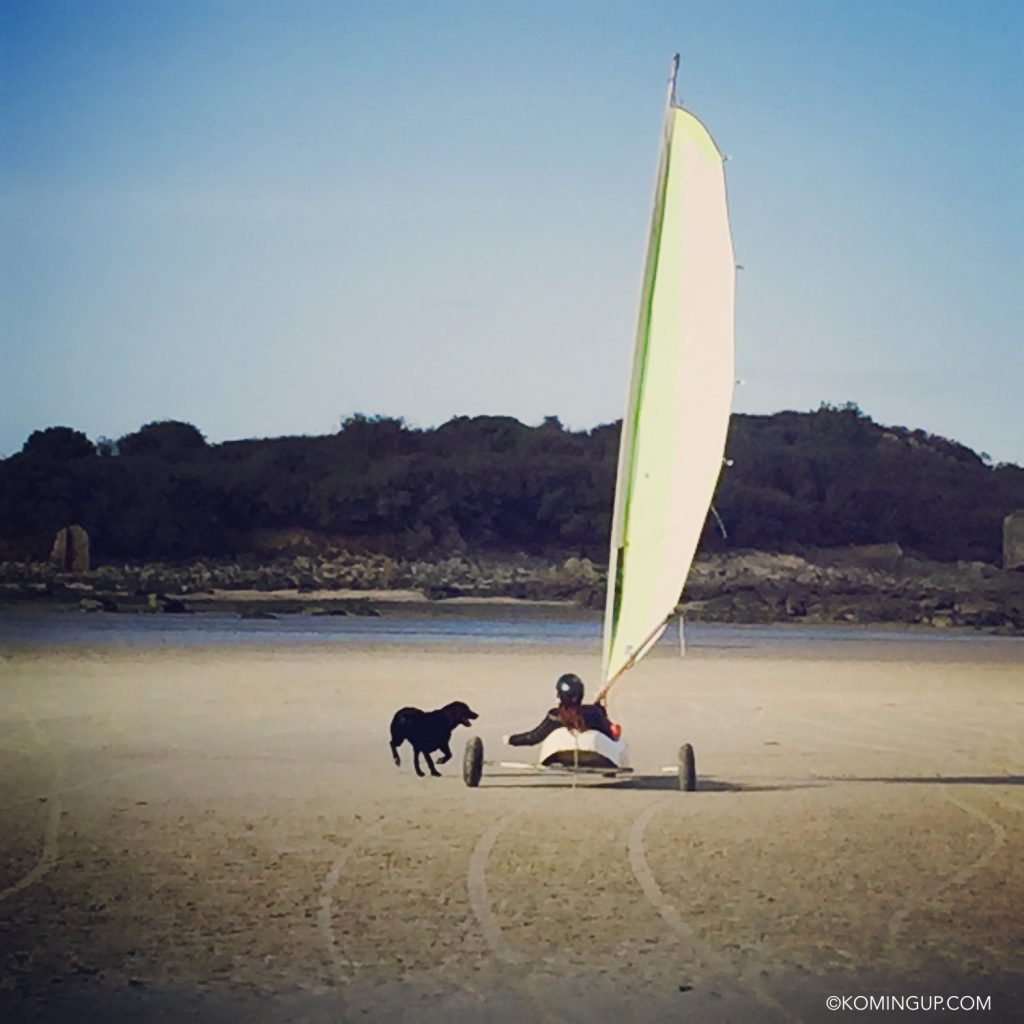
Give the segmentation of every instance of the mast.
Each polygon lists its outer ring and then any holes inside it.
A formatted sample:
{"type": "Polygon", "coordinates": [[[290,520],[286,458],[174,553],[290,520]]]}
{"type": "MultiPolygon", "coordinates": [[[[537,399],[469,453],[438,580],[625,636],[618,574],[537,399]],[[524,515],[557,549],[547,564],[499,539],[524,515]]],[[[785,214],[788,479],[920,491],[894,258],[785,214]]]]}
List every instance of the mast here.
{"type": "Polygon", "coordinates": [[[666,107],[681,106],[676,96],[677,79],[680,62],[680,54],[676,52],[671,59],[670,64],[670,73],[668,83],[668,93],[666,101],[666,107]]]}
{"type": "Polygon", "coordinates": [[[735,267],[729,230],[722,155],[704,125],[680,106],[676,95],[679,55],[670,61],[665,113],[626,407],[622,427],[611,533],[602,658],[603,687],[596,699],[603,700],[612,684],[645,655],[658,640],[677,606],[708,512],[721,467],[733,387],[733,314],[735,267]]]}

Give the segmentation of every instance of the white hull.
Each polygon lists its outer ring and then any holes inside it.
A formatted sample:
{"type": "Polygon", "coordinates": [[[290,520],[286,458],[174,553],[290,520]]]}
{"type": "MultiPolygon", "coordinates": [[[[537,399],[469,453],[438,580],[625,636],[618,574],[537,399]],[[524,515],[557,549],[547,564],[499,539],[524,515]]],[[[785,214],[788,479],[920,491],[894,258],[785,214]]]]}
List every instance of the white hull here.
{"type": "Polygon", "coordinates": [[[567,728],[559,728],[548,736],[541,745],[537,763],[542,766],[558,765],[597,768],[624,769],[630,767],[628,745],[625,740],[614,741],[598,730],[587,730],[576,734],[567,728]]]}

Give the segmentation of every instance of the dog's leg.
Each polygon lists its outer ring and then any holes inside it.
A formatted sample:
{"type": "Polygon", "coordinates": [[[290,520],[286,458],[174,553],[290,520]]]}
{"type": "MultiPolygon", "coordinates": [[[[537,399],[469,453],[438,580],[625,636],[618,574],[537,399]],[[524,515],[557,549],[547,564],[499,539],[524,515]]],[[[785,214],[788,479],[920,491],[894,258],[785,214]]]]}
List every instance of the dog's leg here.
{"type": "MultiPolygon", "coordinates": [[[[417,775],[424,778],[425,774],[420,767],[420,750],[414,746],[414,767],[417,775]]],[[[433,766],[430,762],[429,755],[424,755],[430,765],[433,771],[433,766]]]]}
{"type": "Polygon", "coordinates": [[[391,723],[390,732],[390,747],[394,763],[399,766],[401,765],[400,757],[398,749],[402,743],[406,741],[407,737],[401,723],[400,715],[396,715],[391,723]]]}
{"type": "Polygon", "coordinates": [[[443,755],[439,760],[439,763],[446,763],[453,757],[448,742],[443,742],[439,748],[443,755]]]}
{"type": "Polygon", "coordinates": [[[441,773],[437,771],[429,752],[424,751],[423,754],[431,774],[436,777],[440,777],[441,773]]]}

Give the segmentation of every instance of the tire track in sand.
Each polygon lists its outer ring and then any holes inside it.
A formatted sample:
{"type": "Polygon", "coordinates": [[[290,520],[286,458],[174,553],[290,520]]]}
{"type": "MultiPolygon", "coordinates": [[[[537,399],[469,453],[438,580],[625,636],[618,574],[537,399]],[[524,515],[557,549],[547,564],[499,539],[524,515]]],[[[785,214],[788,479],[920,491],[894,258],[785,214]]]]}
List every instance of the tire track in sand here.
{"type": "Polygon", "coordinates": [[[487,865],[494,846],[499,836],[521,812],[513,811],[502,816],[488,827],[479,837],[471,854],[467,872],[467,890],[471,909],[479,925],[490,953],[501,963],[508,967],[517,967],[526,969],[521,978],[523,992],[535,1005],[535,1014],[531,1019],[544,1021],[548,1024],[564,1024],[564,1019],[551,1009],[543,994],[538,992],[529,965],[536,962],[526,954],[512,947],[504,935],[492,908],[487,882],[487,865]]]}
{"type": "Polygon", "coordinates": [[[482,833],[476,843],[470,857],[467,874],[467,888],[470,905],[491,954],[505,964],[524,964],[528,958],[509,944],[504,935],[492,909],[486,879],[487,863],[498,836],[517,815],[517,811],[501,817],[482,833]]]}
{"type": "Polygon", "coordinates": [[[980,871],[993,859],[1005,842],[1006,838],[1006,829],[998,822],[977,808],[954,797],[948,793],[946,785],[940,785],[940,792],[943,799],[988,827],[992,837],[987,848],[977,857],[943,882],[939,887],[931,892],[927,900],[922,903],[907,902],[891,916],[888,926],[888,940],[891,947],[896,944],[906,924],[907,919],[912,911],[933,903],[943,903],[945,895],[961,886],[969,879],[980,871]]]}
{"type": "MultiPolygon", "coordinates": [[[[938,791],[941,799],[988,827],[990,838],[986,848],[931,892],[926,900],[907,900],[891,915],[887,925],[887,945],[890,950],[896,946],[911,913],[929,904],[942,903],[945,897],[983,869],[997,854],[1006,842],[1007,832],[1004,825],[972,804],[952,796],[946,783],[938,783],[938,791]]],[[[839,727],[849,731],[864,729],[899,743],[902,753],[913,749],[924,755],[949,757],[944,737],[932,742],[923,742],[919,731],[891,724],[880,725],[877,721],[860,716],[847,714],[839,727]]],[[[1006,809],[1012,809],[1014,805],[998,795],[991,795],[994,802],[1006,809]]],[[[961,753],[954,759],[968,770],[970,755],[961,753]]],[[[990,737],[1000,735],[982,726],[974,726],[970,731],[981,732],[990,737]]],[[[933,717],[916,716],[915,724],[923,720],[938,724],[944,724],[933,717]]]]}
{"type": "Polygon", "coordinates": [[[329,957],[335,980],[341,985],[350,984],[355,978],[350,972],[363,966],[345,955],[333,927],[333,903],[332,892],[340,880],[349,858],[360,845],[380,832],[386,821],[384,817],[374,822],[360,827],[342,849],[331,865],[320,887],[317,917],[319,930],[329,957]]]}
{"type": "Polygon", "coordinates": [[[64,774],[62,758],[53,746],[35,721],[29,721],[28,725],[37,743],[45,752],[50,762],[52,771],[52,778],[47,798],[47,818],[44,826],[42,844],[39,860],[29,872],[18,881],[0,891],[0,901],[5,900],[30,886],[48,873],[59,862],[59,835],[60,823],[63,807],[60,797],[62,790],[60,784],[64,774]]]}
{"type": "MultiPolygon", "coordinates": [[[[347,955],[333,925],[334,907],[333,892],[344,876],[346,867],[360,847],[379,837],[385,826],[393,822],[385,816],[358,828],[335,858],[321,883],[318,899],[317,924],[328,958],[334,981],[342,988],[355,983],[357,971],[373,965],[360,962],[347,955]]],[[[478,907],[484,908],[490,913],[485,881],[482,874],[476,888],[470,890],[470,901],[473,912],[479,921],[478,907]],[[482,901],[474,904],[474,899],[482,901]]],[[[465,983],[454,982],[456,986],[478,1001],[481,997],[477,989],[465,983]]],[[[487,832],[494,832],[483,858],[484,864],[500,828],[493,826],[487,832]]],[[[490,946],[492,936],[485,930],[484,936],[490,946]]],[[[471,859],[471,873],[473,870],[473,857],[477,856],[478,850],[474,849],[471,859]]],[[[501,930],[494,924],[499,940],[501,930]]],[[[561,1024],[549,1017],[553,1024],[561,1024]]],[[[342,1001],[342,1011],[346,1004],[342,1001]]]]}
{"type": "Polygon", "coordinates": [[[680,797],[676,795],[652,803],[633,820],[628,835],[627,845],[630,868],[645,897],[671,931],[675,939],[687,947],[695,960],[703,964],[711,977],[716,977],[746,990],[760,1006],[785,1020],[798,1024],[802,1020],[777,1001],[760,983],[756,976],[748,978],[742,970],[738,971],[732,961],[699,938],[658,884],[647,860],[645,834],[651,820],[662,809],[676,804],[680,797]]]}
{"type": "MultiPolygon", "coordinates": [[[[932,742],[922,741],[920,725],[927,723],[939,726],[948,724],[947,720],[915,713],[914,728],[890,722],[881,723],[866,710],[859,714],[847,712],[840,718],[821,719],[797,712],[788,707],[779,707],[774,712],[781,718],[813,727],[816,733],[831,734],[840,746],[868,750],[882,754],[906,754],[913,751],[947,760],[950,754],[946,736],[932,742]],[[874,736],[884,742],[870,742],[874,736]]],[[[932,891],[926,901],[910,898],[911,891],[907,889],[903,904],[891,916],[887,926],[887,944],[890,949],[897,944],[910,915],[924,904],[939,902],[983,869],[995,857],[1006,842],[1007,830],[1001,822],[970,803],[951,795],[946,785],[937,780],[939,798],[985,825],[989,832],[989,839],[984,849],[932,891]]],[[[989,739],[1009,740],[1008,736],[981,724],[973,723],[964,726],[971,732],[989,739]]],[[[1024,813],[1011,796],[990,794],[991,799],[1006,810],[1024,813]]],[[[972,764],[971,754],[961,753],[955,756],[955,761],[967,768],[972,764]]]]}

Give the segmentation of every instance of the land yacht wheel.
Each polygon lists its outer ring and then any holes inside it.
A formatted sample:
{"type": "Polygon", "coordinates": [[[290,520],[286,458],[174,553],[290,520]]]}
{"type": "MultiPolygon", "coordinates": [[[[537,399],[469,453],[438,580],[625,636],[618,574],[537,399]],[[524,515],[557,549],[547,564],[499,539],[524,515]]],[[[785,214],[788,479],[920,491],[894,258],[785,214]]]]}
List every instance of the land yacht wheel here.
{"type": "Polygon", "coordinates": [[[695,757],[693,747],[688,743],[684,743],[679,750],[679,767],[678,774],[680,791],[691,792],[696,791],[697,775],[696,777],[695,757]]]}
{"type": "Polygon", "coordinates": [[[475,736],[470,738],[466,745],[463,760],[463,780],[467,786],[473,788],[478,787],[482,776],[484,754],[482,740],[475,736]]]}

